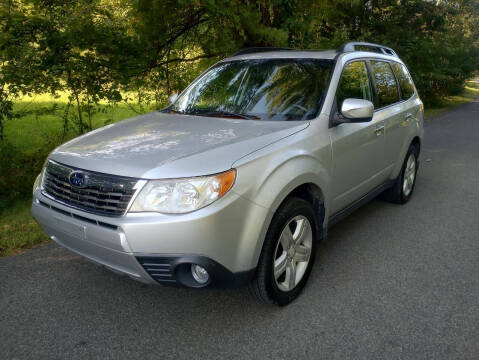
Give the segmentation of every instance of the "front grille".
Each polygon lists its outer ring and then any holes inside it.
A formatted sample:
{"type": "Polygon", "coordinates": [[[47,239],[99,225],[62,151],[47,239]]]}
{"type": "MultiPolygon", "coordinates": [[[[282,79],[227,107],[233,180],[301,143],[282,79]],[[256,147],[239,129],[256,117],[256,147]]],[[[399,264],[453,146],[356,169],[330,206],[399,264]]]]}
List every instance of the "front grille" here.
{"type": "Polygon", "coordinates": [[[120,216],[124,214],[131,199],[135,192],[134,188],[138,180],[131,178],[105,174],[78,169],[64,165],[49,160],[46,166],[43,183],[43,191],[52,198],[67,205],[95,214],[111,216],[120,216]],[[87,186],[80,188],[76,187],[70,184],[70,174],[74,171],[80,171],[87,179],[87,186]]]}
{"type": "Polygon", "coordinates": [[[146,257],[137,257],[137,259],[142,266],[149,275],[155,280],[160,283],[174,283],[177,281],[173,276],[171,263],[171,259],[166,258],[146,257]]]}

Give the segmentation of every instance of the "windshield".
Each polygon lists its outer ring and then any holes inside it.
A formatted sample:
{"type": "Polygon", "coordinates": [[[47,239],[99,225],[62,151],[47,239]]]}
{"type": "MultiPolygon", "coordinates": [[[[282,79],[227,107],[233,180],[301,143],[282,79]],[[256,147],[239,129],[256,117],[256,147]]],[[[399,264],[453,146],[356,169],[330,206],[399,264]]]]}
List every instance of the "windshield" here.
{"type": "Polygon", "coordinates": [[[332,60],[306,59],[254,59],[219,63],[210,69],[187,88],[170,108],[170,111],[185,114],[228,117],[264,120],[306,120],[314,118],[319,112],[323,97],[325,96],[333,65],[332,60]]]}

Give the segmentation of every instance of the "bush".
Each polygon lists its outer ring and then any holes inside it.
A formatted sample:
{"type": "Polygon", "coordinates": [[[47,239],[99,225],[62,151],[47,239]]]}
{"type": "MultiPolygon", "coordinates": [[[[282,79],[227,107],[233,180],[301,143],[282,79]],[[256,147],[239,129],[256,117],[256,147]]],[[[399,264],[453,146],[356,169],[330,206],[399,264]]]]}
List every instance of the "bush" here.
{"type": "Polygon", "coordinates": [[[44,162],[50,151],[49,147],[44,147],[39,149],[32,154],[25,154],[23,150],[14,146],[6,140],[0,149],[0,213],[14,201],[20,200],[30,196],[31,194],[33,182],[40,171],[44,162]]]}

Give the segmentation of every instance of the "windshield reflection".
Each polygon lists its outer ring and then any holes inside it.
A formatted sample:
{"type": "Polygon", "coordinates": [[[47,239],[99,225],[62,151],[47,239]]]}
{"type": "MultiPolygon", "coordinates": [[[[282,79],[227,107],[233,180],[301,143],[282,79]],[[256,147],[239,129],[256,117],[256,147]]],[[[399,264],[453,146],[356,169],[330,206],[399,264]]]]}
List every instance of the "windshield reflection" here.
{"type": "Polygon", "coordinates": [[[241,119],[284,120],[306,120],[314,118],[318,114],[322,99],[327,89],[332,67],[332,61],[315,59],[256,59],[221,63],[212,68],[192,84],[177,100],[171,108],[172,112],[197,115],[230,117],[241,119]]]}

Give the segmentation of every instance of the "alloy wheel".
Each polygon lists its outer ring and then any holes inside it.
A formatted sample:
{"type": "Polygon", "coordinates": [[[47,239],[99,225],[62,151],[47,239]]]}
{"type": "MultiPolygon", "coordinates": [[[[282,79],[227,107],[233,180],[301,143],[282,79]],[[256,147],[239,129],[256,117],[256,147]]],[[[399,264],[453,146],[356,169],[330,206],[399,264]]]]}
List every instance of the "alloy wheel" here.
{"type": "Polygon", "coordinates": [[[404,172],[403,185],[403,193],[405,197],[409,196],[412,191],[414,184],[416,173],[416,160],[415,156],[412,152],[408,158],[404,172]]]}
{"type": "Polygon", "coordinates": [[[307,269],[311,257],[311,253],[313,238],[313,234],[310,221],[305,216],[299,215],[290,220],[283,229],[277,243],[274,258],[274,277],[276,284],[281,291],[287,292],[293,290],[299,283],[303,277],[307,269]]]}

